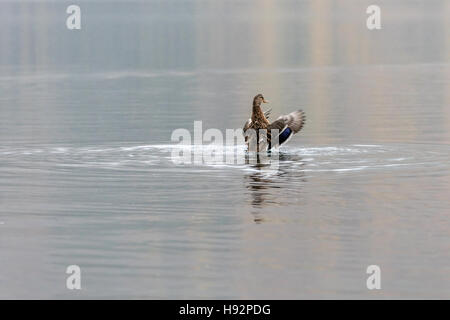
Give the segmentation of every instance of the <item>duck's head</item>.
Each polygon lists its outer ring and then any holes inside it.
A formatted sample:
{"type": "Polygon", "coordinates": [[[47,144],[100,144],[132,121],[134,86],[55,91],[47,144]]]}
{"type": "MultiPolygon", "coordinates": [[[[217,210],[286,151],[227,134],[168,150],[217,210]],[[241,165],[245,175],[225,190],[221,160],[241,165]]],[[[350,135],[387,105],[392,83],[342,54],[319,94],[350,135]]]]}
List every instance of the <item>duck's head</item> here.
{"type": "Polygon", "coordinates": [[[261,103],[268,103],[268,101],[264,99],[263,95],[262,94],[258,94],[254,97],[253,104],[254,105],[261,105],[261,103]]]}

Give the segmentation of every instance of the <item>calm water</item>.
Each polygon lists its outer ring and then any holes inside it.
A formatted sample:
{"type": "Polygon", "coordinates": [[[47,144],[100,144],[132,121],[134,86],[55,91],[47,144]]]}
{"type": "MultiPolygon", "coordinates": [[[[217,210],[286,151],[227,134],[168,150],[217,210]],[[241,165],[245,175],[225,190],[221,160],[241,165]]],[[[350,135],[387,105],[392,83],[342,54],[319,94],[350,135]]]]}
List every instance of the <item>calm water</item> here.
{"type": "MultiPolygon", "coordinates": [[[[450,1],[377,1],[382,8],[382,30],[370,31],[365,28],[366,8],[372,1],[193,1],[81,2],[82,31],[70,31],[65,28],[66,4],[55,2],[0,2],[0,298],[348,298],[369,299],[392,298],[450,298],[450,1]],[[278,168],[246,163],[242,145],[224,151],[235,154],[240,164],[174,163],[172,155],[180,149],[170,140],[174,128],[193,130],[194,120],[203,120],[203,128],[240,128],[249,116],[252,97],[260,91],[271,101],[272,117],[300,108],[307,114],[307,125],[280,151],[278,168]],[[75,264],[82,268],[82,291],[66,290],[66,267],[75,264]],[[382,290],[369,291],[366,287],[367,265],[380,265],[382,273],[382,290]]],[[[209,146],[182,149],[194,158],[209,146]]]]}

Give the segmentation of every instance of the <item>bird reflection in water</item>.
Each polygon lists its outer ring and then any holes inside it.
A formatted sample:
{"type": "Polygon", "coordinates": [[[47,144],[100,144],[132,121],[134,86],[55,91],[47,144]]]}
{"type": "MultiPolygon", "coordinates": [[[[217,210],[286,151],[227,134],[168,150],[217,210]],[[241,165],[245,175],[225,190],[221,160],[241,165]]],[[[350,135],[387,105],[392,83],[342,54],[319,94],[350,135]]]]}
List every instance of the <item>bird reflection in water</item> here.
{"type": "Polygon", "coordinates": [[[244,175],[246,187],[249,191],[251,198],[250,202],[253,209],[254,223],[260,223],[264,221],[263,213],[261,209],[268,206],[285,205],[287,201],[297,200],[300,194],[301,188],[307,180],[303,170],[304,162],[300,156],[289,154],[279,153],[274,156],[270,154],[263,157],[258,154],[254,155],[247,154],[245,158],[245,163],[251,168],[255,170],[250,174],[244,175]]]}

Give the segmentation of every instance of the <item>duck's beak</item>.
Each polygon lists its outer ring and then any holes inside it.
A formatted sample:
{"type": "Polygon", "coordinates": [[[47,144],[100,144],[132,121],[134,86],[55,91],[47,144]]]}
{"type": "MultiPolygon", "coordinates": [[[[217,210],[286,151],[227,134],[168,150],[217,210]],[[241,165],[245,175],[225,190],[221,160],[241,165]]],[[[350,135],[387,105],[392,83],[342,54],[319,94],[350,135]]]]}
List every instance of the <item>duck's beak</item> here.
{"type": "Polygon", "coordinates": [[[264,99],[263,100],[262,102],[265,103],[269,103],[269,101],[264,99]]]}

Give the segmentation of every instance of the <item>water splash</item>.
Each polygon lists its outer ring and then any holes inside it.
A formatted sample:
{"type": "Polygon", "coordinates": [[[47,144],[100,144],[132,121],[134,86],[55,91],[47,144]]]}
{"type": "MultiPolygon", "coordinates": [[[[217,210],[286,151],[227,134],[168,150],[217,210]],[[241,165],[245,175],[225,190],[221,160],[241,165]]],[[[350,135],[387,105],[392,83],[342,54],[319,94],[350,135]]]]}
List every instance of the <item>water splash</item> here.
{"type": "MultiPolygon", "coordinates": [[[[244,145],[232,146],[224,146],[220,148],[216,145],[147,144],[149,145],[103,146],[66,146],[0,147],[0,164],[4,167],[18,166],[25,167],[82,168],[94,168],[114,170],[152,170],[156,167],[195,167],[214,168],[218,170],[236,169],[248,171],[254,170],[254,162],[249,162],[257,155],[246,153],[244,145]],[[223,161],[204,162],[202,156],[218,151],[219,159],[223,156],[223,161]],[[188,157],[193,161],[182,164],[173,161],[173,154],[180,153],[188,157]],[[240,161],[227,162],[226,157],[234,157],[240,161]]],[[[350,145],[306,146],[302,147],[286,147],[272,153],[272,161],[275,157],[279,162],[280,166],[284,168],[290,167],[294,169],[300,164],[305,172],[314,173],[332,172],[339,173],[350,173],[358,171],[363,171],[410,168],[439,168],[446,167],[449,151],[438,146],[420,145],[372,145],[354,144],[350,145]]]]}

